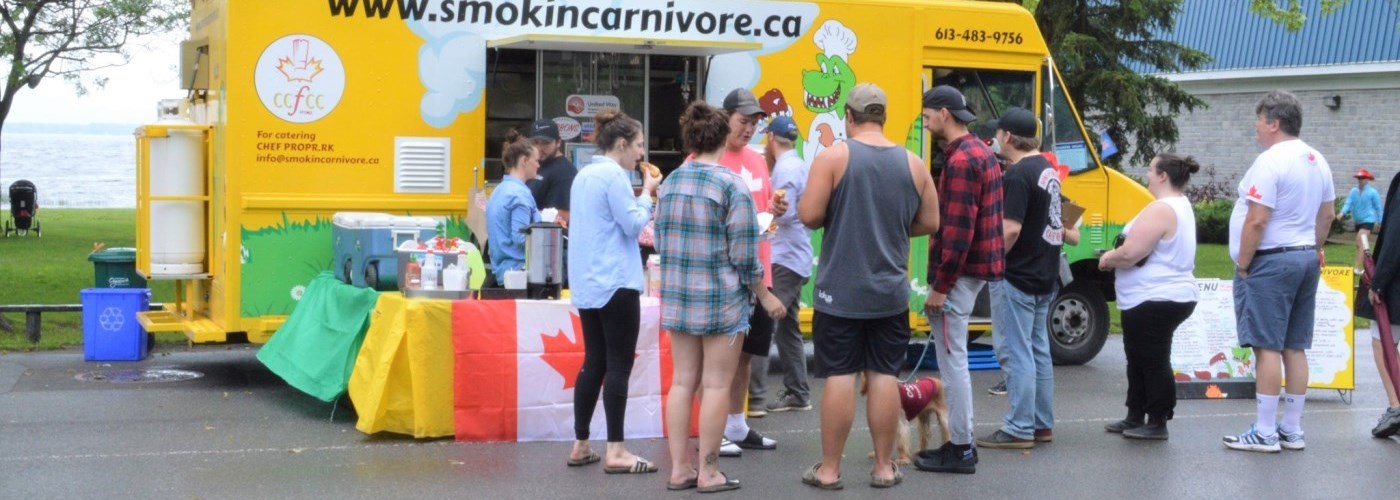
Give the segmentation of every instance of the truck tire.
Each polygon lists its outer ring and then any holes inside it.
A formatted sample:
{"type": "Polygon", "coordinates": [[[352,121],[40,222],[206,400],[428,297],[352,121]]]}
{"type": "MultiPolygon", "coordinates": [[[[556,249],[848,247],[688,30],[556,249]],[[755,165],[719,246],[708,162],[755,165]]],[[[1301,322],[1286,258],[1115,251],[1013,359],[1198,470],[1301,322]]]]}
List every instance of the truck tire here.
{"type": "Polygon", "coordinates": [[[1101,350],[1107,338],[1109,318],[1108,305],[1096,282],[1080,279],[1062,289],[1050,306],[1048,317],[1050,346],[1053,363],[1057,365],[1081,365],[1093,359],[1101,350]]]}

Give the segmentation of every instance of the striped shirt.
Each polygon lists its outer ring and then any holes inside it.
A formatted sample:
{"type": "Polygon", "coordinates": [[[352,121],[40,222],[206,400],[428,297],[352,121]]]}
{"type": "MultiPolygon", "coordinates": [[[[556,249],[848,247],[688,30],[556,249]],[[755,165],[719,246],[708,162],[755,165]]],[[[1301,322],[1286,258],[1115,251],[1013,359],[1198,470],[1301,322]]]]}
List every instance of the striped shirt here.
{"type": "Polygon", "coordinates": [[[690,161],[674,172],[660,188],[656,224],[656,247],[661,257],[662,327],[672,332],[698,335],[715,334],[733,335],[748,330],[751,310],[749,285],[764,278],[764,268],[758,257],[759,230],[753,200],[742,178],[722,166],[690,161]]]}

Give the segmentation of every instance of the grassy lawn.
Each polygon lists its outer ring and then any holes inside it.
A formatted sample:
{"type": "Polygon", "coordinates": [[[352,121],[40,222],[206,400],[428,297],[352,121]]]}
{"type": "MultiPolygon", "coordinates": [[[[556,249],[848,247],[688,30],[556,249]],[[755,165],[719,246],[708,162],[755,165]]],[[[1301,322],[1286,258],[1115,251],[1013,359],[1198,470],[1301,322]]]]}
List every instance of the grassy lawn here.
{"type": "MultiPolygon", "coordinates": [[[[45,237],[0,238],[0,304],[75,304],[80,302],[79,290],[94,286],[93,266],[87,259],[95,243],[100,242],[110,248],[134,246],[134,209],[46,209],[41,212],[45,237]]],[[[62,348],[82,344],[81,313],[51,313],[43,315],[42,341],[37,345],[30,344],[24,336],[24,316],[16,314],[6,315],[13,327],[13,331],[0,330],[0,351],[62,348]]],[[[1234,269],[1226,245],[1199,245],[1196,272],[1196,277],[1229,279],[1234,269]]],[[[1350,265],[1354,259],[1353,246],[1338,244],[1326,246],[1328,264],[1350,265]]],[[[174,296],[171,282],[155,282],[153,286],[153,302],[169,301],[174,296]]],[[[1111,332],[1122,332],[1116,305],[1110,304],[1111,332]]],[[[178,334],[160,334],[157,342],[183,342],[185,336],[178,334]]]]}
{"type": "MultiPolygon", "coordinates": [[[[43,226],[43,238],[36,238],[32,232],[26,237],[0,238],[0,304],[80,304],[79,290],[94,286],[93,264],[87,260],[95,242],[105,243],[106,247],[134,247],[135,213],[133,209],[43,209],[39,213],[43,226]]],[[[82,344],[81,313],[47,313],[42,315],[42,340],[37,346],[29,343],[24,334],[24,314],[6,314],[7,318],[13,327],[13,331],[0,330],[0,351],[62,348],[82,344]]],[[[173,283],[159,282],[153,285],[153,302],[169,301],[173,296],[173,283]]],[[[164,342],[183,340],[183,335],[161,335],[158,340],[164,342]]]]}
{"type": "MultiPolygon", "coordinates": [[[[1194,275],[1198,278],[1230,279],[1234,272],[1234,265],[1229,256],[1228,246],[1219,244],[1199,244],[1197,250],[1197,257],[1194,275]]],[[[1325,254],[1328,265],[1352,265],[1355,260],[1355,246],[1347,244],[1328,244],[1325,248],[1325,254]]],[[[1120,317],[1116,304],[1110,303],[1110,333],[1122,333],[1120,317]]]]}

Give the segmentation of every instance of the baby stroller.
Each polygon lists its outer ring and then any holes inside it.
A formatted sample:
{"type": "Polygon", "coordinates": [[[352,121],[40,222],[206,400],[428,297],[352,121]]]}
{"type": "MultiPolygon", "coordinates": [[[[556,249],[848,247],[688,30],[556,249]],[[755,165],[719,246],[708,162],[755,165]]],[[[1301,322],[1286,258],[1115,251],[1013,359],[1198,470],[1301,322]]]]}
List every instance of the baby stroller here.
{"type": "Polygon", "coordinates": [[[37,237],[42,237],[41,226],[37,216],[38,207],[37,198],[37,188],[32,182],[25,180],[18,180],[11,184],[8,192],[10,203],[11,220],[6,220],[4,224],[4,236],[8,238],[13,234],[25,236],[32,227],[37,237]]]}

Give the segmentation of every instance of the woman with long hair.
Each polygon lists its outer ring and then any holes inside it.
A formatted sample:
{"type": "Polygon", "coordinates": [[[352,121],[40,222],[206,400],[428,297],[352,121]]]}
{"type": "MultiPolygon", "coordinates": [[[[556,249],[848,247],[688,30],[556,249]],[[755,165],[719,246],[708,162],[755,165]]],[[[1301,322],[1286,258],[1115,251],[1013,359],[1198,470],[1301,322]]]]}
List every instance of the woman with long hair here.
{"type": "Polygon", "coordinates": [[[607,446],[604,469],[608,474],[657,472],[656,465],[627,451],[623,445],[625,417],[629,383],[640,327],[640,296],[644,286],[643,269],[637,237],[651,217],[652,197],[661,179],[643,171],[642,195],[634,195],[630,176],[646,152],[641,123],[616,110],[606,110],[595,115],[595,144],[598,149],[592,163],[579,171],[570,189],[570,241],[567,266],[573,304],[579,309],[585,352],[584,363],[576,379],[574,404],[576,440],[568,462],[571,467],[600,461],[589,445],[590,425],[601,391],[607,426],[607,446]]]}
{"type": "Polygon", "coordinates": [[[729,135],[728,115],[699,101],[687,108],[681,120],[682,138],[691,159],[674,172],[660,192],[656,226],[656,245],[661,257],[662,327],[671,333],[673,369],[672,386],[666,403],[668,441],[673,467],[667,489],[677,490],[695,487],[703,493],[738,489],[739,483],[719,471],[717,465],[731,389],[753,309],[750,297],[756,297],[770,318],[785,315],[784,307],[763,282],[764,269],[759,257],[760,228],[749,187],[741,177],[720,164],[720,155],[729,135]],[[701,390],[699,424],[699,468],[693,465],[689,443],[690,417],[696,389],[701,390]]]}

